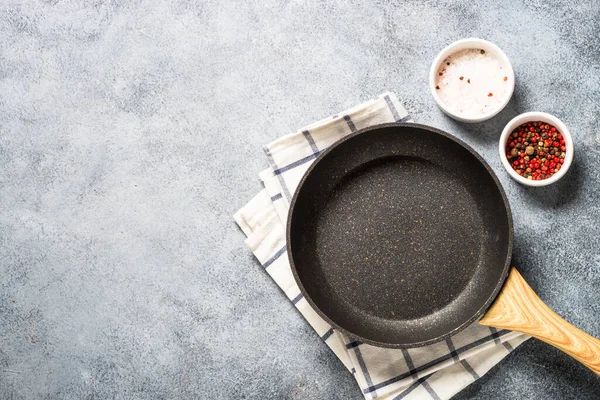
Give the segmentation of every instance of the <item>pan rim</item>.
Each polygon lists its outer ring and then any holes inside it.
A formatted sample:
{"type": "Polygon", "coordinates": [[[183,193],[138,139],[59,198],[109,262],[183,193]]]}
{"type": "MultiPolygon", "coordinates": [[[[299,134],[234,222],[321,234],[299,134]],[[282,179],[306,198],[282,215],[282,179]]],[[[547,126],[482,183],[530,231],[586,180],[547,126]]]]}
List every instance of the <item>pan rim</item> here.
{"type": "Polygon", "coordinates": [[[489,308],[498,295],[507,277],[511,264],[514,235],[512,214],[507,196],[496,174],[485,160],[472,147],[462,140],[440,129],[423,124],[411,123],[400,123],[396,122],[376,125],[358,130],[337,141],[319,155],[316,160],[312,163],[304,174],[297,187],[291,200],[286,225],[286,243],[287,255],[294,278],[302,294],[309,304],[317,313],[321,317],[334,328],[344,333],[355,340],[375,346],[389,348],[412,348],[421,347],[440,342],[458,333],[482,317],[489,308]],[[314,302],[308,294],[298,275],[290,246],[291,240],[291,224],[298,195],[301,191],[308,177],[318,164],[341,144],[358,136],[374,130],[386,129],[389,128],[419,128],[443,136],[461,146],[474,156],[484,167],[493,179],[499,191],[506,210],[508,222],[508,249],[502,272],[494,289],[481,307],[468,319],[456,328],[435,338],[409,343],[388,343],[370,339],[355,334],[340,326],[329,318],[314,302]]]}

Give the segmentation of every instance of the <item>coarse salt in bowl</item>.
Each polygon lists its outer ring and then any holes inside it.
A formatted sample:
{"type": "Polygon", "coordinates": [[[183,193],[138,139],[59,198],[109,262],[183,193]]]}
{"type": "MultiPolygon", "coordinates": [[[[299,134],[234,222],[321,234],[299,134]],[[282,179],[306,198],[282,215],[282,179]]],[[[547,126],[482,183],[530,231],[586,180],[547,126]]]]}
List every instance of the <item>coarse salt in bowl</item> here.
{"type": "Polygon", "coordinates": [[[435,100],[444,113],[456,120],[471,123],[484,121],[491,118],[500,112],[508,103],[514,91],[515,80],[513,68],[506,54],[497,46],[483,39],[471,38],[460,40],[449,45],[438,54],[431,66],[429,79],[430,89],[435,100]]]}

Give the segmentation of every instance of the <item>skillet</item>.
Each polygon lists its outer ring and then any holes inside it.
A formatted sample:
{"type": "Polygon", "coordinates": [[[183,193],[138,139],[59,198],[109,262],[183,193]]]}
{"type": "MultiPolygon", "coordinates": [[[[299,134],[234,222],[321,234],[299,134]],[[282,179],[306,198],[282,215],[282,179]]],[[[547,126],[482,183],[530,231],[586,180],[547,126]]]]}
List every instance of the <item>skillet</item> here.
{"type": "Polygon", "coordinates": [[[528,333],[558,347],[600,374],[600,341],[568,324],[545,305],[510,264],[513,244],[513,225],[509,202],[493,170],[475,151],[462,141],[436,128],[415,124],[391,123],[363,129],[342,139],[325,151],[308,169],[301,181],[291,203],[287,226],[288,255],[294,276],[303,294],[316,311],[333,326],[360,341],[378,346],[397,348],[419,347],[441,341],[477,321],[481,324],[528,333]]]}

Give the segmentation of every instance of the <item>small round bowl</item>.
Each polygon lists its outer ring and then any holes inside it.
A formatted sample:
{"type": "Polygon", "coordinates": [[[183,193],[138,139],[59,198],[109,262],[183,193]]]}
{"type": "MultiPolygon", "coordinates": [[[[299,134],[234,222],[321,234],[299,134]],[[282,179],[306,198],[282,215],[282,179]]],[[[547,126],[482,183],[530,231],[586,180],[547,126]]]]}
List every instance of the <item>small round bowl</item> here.
{"type": "Polygon", "coordinates": [[[437,104],[444,113],[455,120],[468,123],[482,122],[491,118],[500,112],[508,103],[513,94],[515,83],[514,73],[511,62],[506,55],[499,47],[492,43],[482,39],[474,38],[470,38],[457,41],[444,48],[436,57],[432,63],[429,75],[429,84],[431,92],[437,104]],[[458,115],[449,110],[443,102],[437,93],[436,86],[437,75],[440,65],[448,56],[465,49],[481,49],[494,54],[501,60],[506,67],[506,75],[508,78],[509,89],[503,102],[496,108],[490,109],[488,113],[484,115],[476,117],[470,117],[462,115],[458,115]]]}
{"type": "Polygon", "coordinates": [[[503,165],[511,178],[524,185],[535,187],[539,187],[549,185],[561,179],[567,172],[573,160],[574,154],[574,147],[572,138],[568,129],[565,124],[553,115],[541,112],[528,112],[519,115],[511,120],[505,127],[501,135],[499,145],[499,154],[503,165]],[[563,165],[560,170],[549,178],[540,180],[530,180],[521,176],[514,171],[506,156],[505,149],[508,137],[513,131],[513,130],[525,122],[541,121],[554,126],[562,135],[565,141],[566,149],[565,160],[563,165]]]}

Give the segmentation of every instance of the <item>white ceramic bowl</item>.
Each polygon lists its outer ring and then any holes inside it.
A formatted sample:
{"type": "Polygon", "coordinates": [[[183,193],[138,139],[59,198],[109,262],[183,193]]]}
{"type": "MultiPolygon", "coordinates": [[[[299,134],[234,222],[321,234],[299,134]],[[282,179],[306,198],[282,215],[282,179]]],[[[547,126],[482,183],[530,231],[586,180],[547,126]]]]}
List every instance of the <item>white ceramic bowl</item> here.
{"type": "Polygon", "coordinates": [[[453,119],[463,122],[472,123],[481,122],[490,119],[501,111],[508,103],[513,94],[515,83],[514,72],[510,61],[506,55],[499,47],[492,43],[482,39],[474,38],[469,38],[457,41],[444,48],[437,56],[432,63],[429,75],[429,84],[431,92],[436,102],[442,111],[453,119]],[[476,117],[471,117],[459,116],[448,109],[437,93],[436,86],[436,80],[440,65],[448,56],[465,49],[481,49],[494,54],[499,58],[506,67],[506,75],[508,79],[509,88],[502,103],[496,109],[490,109],[488,113],[484,115],[476,117]]]}
{"type": "Polygon", "coordinates": [[[511,120],[505,127],[501,135],[499,145],[499,154],[503,165],[511,177],[519,183],[529,186],[539,187],[548,185],[557,181],[565,175],[569,168],[573,160],[574,154],[574,147],[572,138],[568,129],[564,123],[552,115],[541,112],[530,112],[521,114],[511,120]],[[505,148],[508,137],[513,131],[516,128],[522,124],[530,121],[541,121],[554,126],[563,136],[566,148],[565,160],[560,170],[549,178],[540,180],[530,180],[519,175],[513,169],[505,154],[505,148]]]}

